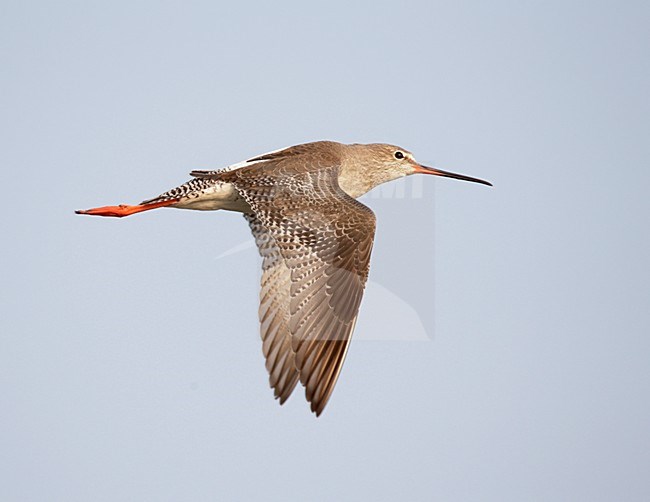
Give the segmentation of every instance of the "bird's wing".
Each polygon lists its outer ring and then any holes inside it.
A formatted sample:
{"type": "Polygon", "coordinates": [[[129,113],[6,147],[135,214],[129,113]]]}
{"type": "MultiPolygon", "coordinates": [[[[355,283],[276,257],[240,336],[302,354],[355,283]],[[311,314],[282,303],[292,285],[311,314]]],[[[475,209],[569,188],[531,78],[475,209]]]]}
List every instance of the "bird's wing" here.
{"type": "Polygon", "coordinates": [[[367,278],[375,228],[375,217],[371,210],[342,191],[338,184],[338,158],[334,155],[321,152],[313,155],[288,156],[271,159],[261,167],[251,166],[227,173],[227,181],[232,183],[251,207],[256,217],[273,239],[290,273],[289,300],[289,327],[292,337],[292,348],[295,354],[295,364],[312,410],[318,415],[322,412],[334,388],[346,354],[367,278]]]}
{"type": "Polygon", "coordinates": [[[269,381],[275,395],[282,405],[290,395],[298,382],[299,375],[294,363],[295,355],[292,349],[289,319],[291,275],[273,238],[254,214],[245,214],[244,216],[248,222],[263,260],[262,267],[259,314],[261,336],[263,343],[263,353],[266,359],[266,367],[269,373],[269,381]]]}

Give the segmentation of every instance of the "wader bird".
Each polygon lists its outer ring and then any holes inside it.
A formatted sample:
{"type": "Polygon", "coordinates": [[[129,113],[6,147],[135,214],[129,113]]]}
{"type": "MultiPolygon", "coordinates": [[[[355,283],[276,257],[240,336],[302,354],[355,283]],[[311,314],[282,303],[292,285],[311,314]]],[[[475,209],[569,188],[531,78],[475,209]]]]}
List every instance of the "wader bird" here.
{"type": "Polygon", "coordinates": [[[307,399],[317,416],[321,414],[332,393],[348,349],[369,271],[369,264],[375,229],[375,214],[356,199],[380,184],[417,173],[428,174],[491,185],[489,182],[420,165],[410,152],[400,147],[386,144],[344,144],[321,141],[291,147],[265,154],[220,170],[192,172],[193,180],[136,206],[123,205],[81,210],[78,214],[119,217],[162,207],[202,210],[224,209],[243,213],[251,229],[262,258],[262,270],[259,316],[266,366],[270,376],[270,385],[282,405],[299,381],[305,386],[307,399]]]}

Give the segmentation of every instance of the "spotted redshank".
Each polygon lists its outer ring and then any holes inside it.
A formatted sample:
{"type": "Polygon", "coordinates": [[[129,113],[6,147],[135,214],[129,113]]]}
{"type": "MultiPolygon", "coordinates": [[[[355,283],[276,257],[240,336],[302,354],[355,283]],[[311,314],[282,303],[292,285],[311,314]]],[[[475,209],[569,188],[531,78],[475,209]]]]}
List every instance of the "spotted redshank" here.
{"type": "Polygon", "coordinates": [[[375,214],[356,199],[380,184],[417,173],[429,174],[490,185],[487,181],[420,165],[408,150],[388,144],[344,144],[327,141],[319,141],[290,147],[261,155],[219,170],[190,172],[193,179],[154,198],[133,206],[121,205],[75,211],[79,214],[119,217],[162,207],[202,210],[224,209],[243,213],[251,229],[262,258],[262,270],[259,315],[266,367],[270,375],[270,384],[281,404],[285,402],[299,381],[305,386],[307,399],[317,416],[321,414],[333,391],[348,349],[369,271],[369,264],[375,230],[375,214]]]}

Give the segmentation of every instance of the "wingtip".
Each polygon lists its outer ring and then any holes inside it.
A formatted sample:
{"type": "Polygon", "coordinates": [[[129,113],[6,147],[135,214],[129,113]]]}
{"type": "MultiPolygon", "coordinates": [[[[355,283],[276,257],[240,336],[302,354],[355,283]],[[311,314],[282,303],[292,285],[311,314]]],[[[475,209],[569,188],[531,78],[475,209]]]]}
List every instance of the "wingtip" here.
{"type": "Polygon", "coordinates": [[[316,418],[317,418],[321,415],[324,410],[324,406],[321,404],[316,404],[312,402],[310,407],[316,418]]]}

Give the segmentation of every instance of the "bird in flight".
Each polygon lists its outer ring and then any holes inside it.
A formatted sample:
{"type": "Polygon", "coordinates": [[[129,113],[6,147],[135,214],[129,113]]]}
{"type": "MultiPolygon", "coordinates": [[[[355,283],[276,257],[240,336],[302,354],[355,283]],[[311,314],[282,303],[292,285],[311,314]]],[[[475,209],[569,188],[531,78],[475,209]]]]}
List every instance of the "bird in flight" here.
{"type": "Polygon", "coordinates": [[[80,214],[114,217],[122,217],[162,207],[201,210],[228,210],[242,212],[250,227],[262,258],[262,269],[259,316],[263,349],[271,387],[280,404],[285,402],[300,380],[312,409],[317,416],[321,414],[333,391],[348,349],[368,275],[375,230],[375,214],[356,199],[380,184],[417,173],[434,175],[490,185],[487,181],[424,166],[418,163],[410,152],[400,147],[387,144],[344,144],[328,141],[319,141],[290,147],[261,155],[219,170],[191,172],[192,180],[138,205],[108,206],[76,211],[80,214]]]}

